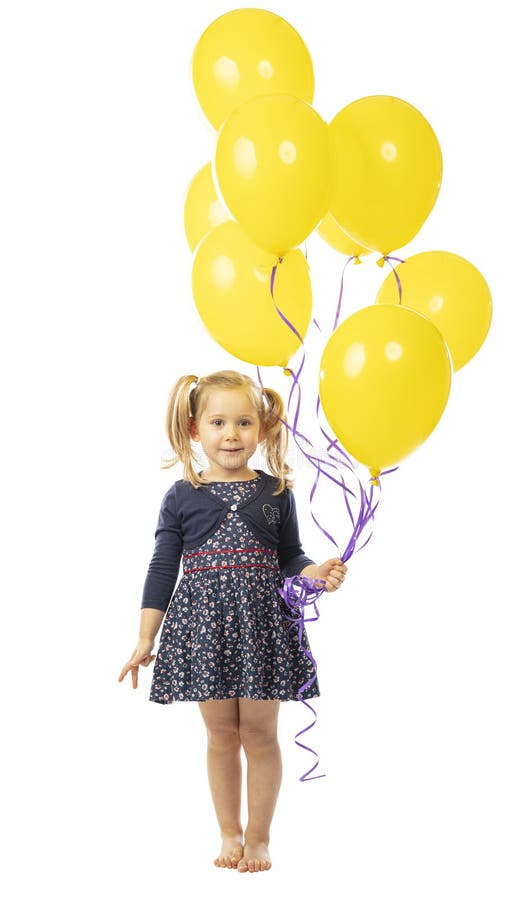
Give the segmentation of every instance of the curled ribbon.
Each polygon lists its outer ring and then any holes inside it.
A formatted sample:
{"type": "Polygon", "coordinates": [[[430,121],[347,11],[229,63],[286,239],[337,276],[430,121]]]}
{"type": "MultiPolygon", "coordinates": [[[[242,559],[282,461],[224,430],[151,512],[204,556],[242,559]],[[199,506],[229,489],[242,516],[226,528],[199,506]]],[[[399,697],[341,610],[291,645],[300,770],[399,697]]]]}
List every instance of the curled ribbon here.
{"type": "MultiPolygon", "coordinates": [[[[372,523],[379,501],[373,506],[373,489],[380,486],[380,477],[394,471],[397,467],[379,473],[371,479],[369,493],[365,490],[354,470],[354,463],[335,438],[330,437],[319,423],[320,430],[328,442],[326,452],[329,459],[324,460],[305,450],[297,439],[301,438],[313,450],[312,443],[297,427],[301,401],[301,388],[299,380],[305,361],[304,342],[296,328],[284,315],[277,305],[274,296],[274,283],[277,266],[283,262],[282,257],[272,269],[270,283],[271,296],[278,314],[297,336],[303,348],[303,358],[297,373],[288,367],[284,367],[284,373],[291,376],[293,380],[287,405],[288,416],[294,391],[298,391],[297,406],[292,426],[282,418],[281,423],[292,433],[295,443],[312,466],[317,469],[316,478],[310,494],[311,515],[316,524],[327,538],[339,549],[336,541],[320,524],[312,512],[312,502],[320,477],[325,476],[342,489],[345,502],[353,528],[351,537],[340,558],[345,563],[353,554],[366,545],[372,536],[372,531],[360,548],[355,547],[368,523],[372,523]],[[346,486],[341,472],[339,472],[340,481],[321,467],[331,466],[338,471],[338,464],[346,467],[357,480],[360,490],[358,516],[354,516],[347,496],[355,497],[355,493],[346,486]],[[340,454],[341,459],[331,453],[332,448],[340,454]]],[[[299,642],[301,649],[310,659],[316,671],[316,661],[303,645],[303,630],[305,621],[315,621],[319,617],[316,602],[326,588],[317,589],[313,581],[304,576],[300,575],[285,579],[283,588],[278,589],[292,615],[291,622],[298,625],[299,642]],[[305,607],[314,604],[316,615],[314,619],[305,619],[305,607]]],[[[344,265],[337,310],[332,331],[338,326],[343,290],[343,279],[346,267],[355,257],[350,257],[344,265]]],[[[298,697],[313,713],[317,720],[316,711],[299,695],[316,679],[316,675],[298,689],[298,697]]],[[[317,752],[296,741],[297,737],[314,726],[315,722],[296,734],[295,743],[317,756],[317,752]]],[[[299,781],[312,780],[306,777],[317,767],[318,763],[301,777],[299,781]]],[[[318,393],[316,408],[317,418],[321,401],[318,393]]],[[[263,383],[257,366],[258,380],[263,388],[263,383]]],[[[321,331],[317,321],[313,320],[316,326],[321,331]]]]}
{"type": "MultiPolygon", "coordinates": [[[[310,659],[315,671],[314,675],[298,689],[298,699],[302,702],[311,710],[315,717],[315,721],[295,735],[295,743],[302,748],[312,753],[318,758],[314,766],[298,779],[302,781],[325,777],[325,774],[308,777],[319,764],[318,754],[311,748],[301,743],[297,739],[300,735],[314,727],[317,717],[315,712],[311,705],[304,700],[302,695],[306,688],[311,686],[316,679],[316,661],[310,651],[303,646],[303,632],[305,621],[316,621],[319,617],[319,612],[315,603],[325,588],[318,588],[313,580],[305,576],[291,576],[285,579],[283,587],[278,590],[285,603],[289,613],[283,616],[291,622],[289,630],[298,626],[298,638],[300,646],[306,656],[310,659]],[[305,618],[305,607],[312,605],[316,614],[313,618],[305,618]]],[[[315,579],[322,582],[325,586],[324,579],[315,579]]]]}

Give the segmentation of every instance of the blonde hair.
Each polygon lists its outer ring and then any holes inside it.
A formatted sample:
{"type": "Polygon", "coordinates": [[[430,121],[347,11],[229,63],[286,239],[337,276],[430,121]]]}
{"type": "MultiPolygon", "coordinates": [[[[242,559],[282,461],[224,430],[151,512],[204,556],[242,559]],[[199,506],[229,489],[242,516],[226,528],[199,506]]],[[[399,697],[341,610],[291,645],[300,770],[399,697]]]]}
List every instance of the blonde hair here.
{"type": "Polygon", "coordinates": [[[279,482],[273,496],[282,493],[286,487],[292,489],[294,484],[288,477],[291,470],[285,461],[288,445],[288,430],[281,420],[286,419],[285,406],[282,397],[273,389],[260,387],[247,375],[231,370],[222,370],[200,378],[194,375],[182,375],[174,385],[169,396],[166,418],[166,432],[175,455],[172,459],[162,464],[160,468],[168,468],[180,461],[184,468],[184,477],[196,488],[204,483],[195,469],[196,458],[190,435],[190,424],[198,423],[207,403],[208,395],[212,389],[239,389],[244,391],[257,412],[263,432],[262,446],[268,467],[279,482]]]}

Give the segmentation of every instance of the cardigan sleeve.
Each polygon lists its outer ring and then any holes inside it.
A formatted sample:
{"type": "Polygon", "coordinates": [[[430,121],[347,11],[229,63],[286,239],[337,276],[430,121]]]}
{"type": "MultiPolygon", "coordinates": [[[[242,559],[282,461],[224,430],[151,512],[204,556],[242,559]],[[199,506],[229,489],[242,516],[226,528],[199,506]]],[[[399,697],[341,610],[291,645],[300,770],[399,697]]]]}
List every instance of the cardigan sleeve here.
{"type": "Polygon", "coordinates": [[[280,529],[280,538],[278,548],[278,561],[283,576],[287,577],[300,574],[307,565],[315,565],[315,562],[304,553],[300,540],[299,533],[295,500],[292,489],[287,489],[288,502],[285,517],[280,529]]]}
{"type": "Polygon", "coordinates": [[[175,483],[165,495],[161,504],[155,535],[155,547],[145,580],[141,604],[141,608],[154,608],[159,610],[166,611],[177,581],[183,547],[182,530],[177,511],[175,483]]]}

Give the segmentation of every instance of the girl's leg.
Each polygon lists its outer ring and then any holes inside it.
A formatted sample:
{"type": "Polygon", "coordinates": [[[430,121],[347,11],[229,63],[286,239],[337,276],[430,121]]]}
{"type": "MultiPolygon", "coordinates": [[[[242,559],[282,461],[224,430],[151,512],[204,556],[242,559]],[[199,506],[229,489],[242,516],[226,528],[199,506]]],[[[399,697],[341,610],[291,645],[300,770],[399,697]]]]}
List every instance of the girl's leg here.
{"type": "Polygon", "coordinates": [[[211,793],[222,837],[222,846],[220,854],[214,861],[216,866],[232,868],[236,866],[243,853],[243,830],[241,824],[241,748],[239,733],[238,698],[200,701],[198,704],[206,726],[208,740],[207,751],[207,769],[211,793]]]}
{"type": "Polygon", "coordinates": [[[261,871],[272,867],[268,851],[271,824],[282,778],[282,760],[277,735],[277,725],[280,701],[274,700],[262,700],[256,701],[239,697],[239,729],[240,739],[247,757],[248,823],[245,834],[245,843],[243,857],[237,867],[239,871],[261,871]]]}

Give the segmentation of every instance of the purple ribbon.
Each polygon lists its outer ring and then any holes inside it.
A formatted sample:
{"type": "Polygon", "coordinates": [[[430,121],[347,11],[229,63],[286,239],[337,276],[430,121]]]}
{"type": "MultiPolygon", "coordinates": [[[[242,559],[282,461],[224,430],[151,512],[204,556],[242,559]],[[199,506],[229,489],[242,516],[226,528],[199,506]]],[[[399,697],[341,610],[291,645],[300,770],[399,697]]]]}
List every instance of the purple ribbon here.
{"type": "Polygon", "coordinates": [[[391,260],[395,261],[399,263],[403,263],[406,261],[397,257],[385,255],[382,258],[382,262],[388,262],[394,274],[396,280],[399,297],[399,304],[401,304],[402,296],[402,285],[399,277],[397,273],[396,268],[392,265],[391,260]]]}
{"type": "MultiPolygon", "coordinates": [[[[322,532],[339,550],[337,542],[318,521],[312,510],[312,502],[320,477],[324,476],[340,487],[353,528],[352,535],[340,557],[344,563],[356,552],[367,544],[372,536],[372,531],[361,547],[355,547],[367,525],[372,522],[379,502],[373,505],[373,487],[381,487],[379,478],[396,470],[398,466],[384,471],[370,481],[369,497],[355,472],[351,459],[336,439],[327,434],[319,422],[320,398],[317,394],[316,414],[320,430],[328,442],[326,452],[329,459],[323,460],[306,451],[299,442],[298,437],[312,448],[312,443],[297,427],[301,403],[301,388],[299,380],[305,361],[305,350],[303,340],[296,328],[284,315],[274,300],[274,283],[277,266],[283,263],[283,258],[279,258],[279,262],[273,266],[270,281],[271,296],[278,314],[297,336],[302,346],[303,358],[297,373],[287,367],[283,369],[293,380],[287,405],[288,417],[294,392],[297,388],[297,406],[292,426],[284,420],[280,420],[292,434],[296,444],[313,467],[317,469],[316,477],[309,497],[312,518],[322,532]],[[340,481],[322,468],[329,465],[338,470],[338,464],[345,467],[357,480],[360,491],[358,516],[354,516],[347,496],[356,497],[355,493],[346,486],[341,471],[339,475],[340,481]],[[340,454],[339,458],[331,453],[332,448],[340,454]]],[[[306,621],[316,621],[319,616],[316,603],[326,587],[316,588],[315,581],[300,575],[284,579],[284,587],[278,590],[291,614],[285,617],[291,619],[293,625],[297,624],[300,647],[311,661],[316,673],[317,665],[313,656],[303,645],[303,629],[306,621]],[[305,619],[305,608],[312,604],[317,615],[311,619],[305,619]]],[[[295,744],[319,757],[313,749],[297,741],[297,737],[314,726],[317,716],[315,710],[299,695],[316,679],[316,675],[298,689],[298,699],[314,713],[315,721],[295,735],[295,744]]],[[[345,264],[343,271],[337,309],[332,333],[338,325],[343,293],[343,280],[346,267],[356,257],[350,257],[345,264]]],[[[306,777],[318,766],[319,761],[298,780],[313,780],[306,777]]],[[[260,371],[257,365],[258,381],[263,388],[260,371]]],[[[321,331],[319,324],[313,319],[317,328],[321,331]]],[[[321,775],[312,778],[326,777],[321,775]]]]}
{"type": "MultiPolygon", "coordinates": [[[[302,781],[325,777],[325,774],[309,777],[319,763],[318,753],[297,740],[300,735],[314,727],[317,718],[317,714],[311,705],[303,699],[302,695],[305,690],[313,684],[316,679],[317,664],[311,652],[303,646],[303,634],[305,622],[316,621],[320,615],[315,603],[325,588],[318,588],[312,579],[300,575],[285,578],[283,587],[278,590],[285,603],[289,613],[283,616],[290,622],[289,631],[294,627],[298,627],[298,638],[300,646],[306,656],[310,659],[314,669],[314,675],[298,689],[298,699],[310,709],[315,718],[311,724],[297,733],[295,737],[295,743],[302,748],[312,753],[318,758],[314,766],[298,779],[302,781]],[[315,616],[311,618],[305,618],[305,608],[311,604],[314,608],[315,616]]],[[[323,579],[315,579],[324,582],[323,579]]]]}

